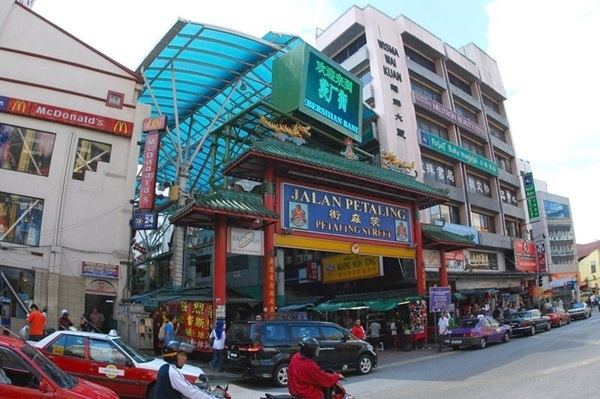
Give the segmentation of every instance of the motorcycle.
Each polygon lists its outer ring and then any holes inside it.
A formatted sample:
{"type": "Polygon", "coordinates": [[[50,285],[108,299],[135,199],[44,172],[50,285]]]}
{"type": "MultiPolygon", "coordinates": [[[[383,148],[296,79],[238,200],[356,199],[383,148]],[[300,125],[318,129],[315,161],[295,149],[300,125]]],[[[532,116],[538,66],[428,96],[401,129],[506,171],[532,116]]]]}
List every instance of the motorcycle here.
{"type": "MultiPolygon", "coordinates": [[[[333,387],[323,389],[324,399],[355,399],[352,395],[346,392],[345,388],[338,381],[333,387]]],[[[260,399],[303,399],[294,396],[290,394],[282,394],[276,395],[265,393],[265,396],[260,399]]],[[[329,373],[334,373],[334,370],[325,370],[329,373]]]]}

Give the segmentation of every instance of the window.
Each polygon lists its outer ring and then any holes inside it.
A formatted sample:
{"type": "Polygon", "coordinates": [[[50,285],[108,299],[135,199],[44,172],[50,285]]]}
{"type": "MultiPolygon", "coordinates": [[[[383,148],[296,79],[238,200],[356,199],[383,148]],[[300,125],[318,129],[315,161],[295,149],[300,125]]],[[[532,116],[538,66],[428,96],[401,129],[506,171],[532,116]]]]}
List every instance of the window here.
{"type": "Polygon", "coordinates": [[[471,109],[463,105],[462,105],[455,101],[455,110],[457,114],[475,123],[476,124],[478,124],[478,112],[471,109]]]}
{"type": "Polygon", "coordinates": [[[508,188],[502,187],[501,187],[500,191],[501,201],[505,203],[514,206],[518,206],[517,194],[516,190],[508,188]]]}
{"type": "Polygon", "coordinates": [[[520,238],[520,225],[518,222],[510,220],[505,220],[506,228],[506,232],[507,236],[515,238],[520,238]]]}
{"type": "Polygon", "coordinates": [[[418,64],[436,74],[435,62],[408,47],[404,47],[406,57],[418,64]]]}
{"type": "Polygon", "coordinates": [[[84,357],[84,337],[72,335],[64,334],[47,346],[46,350],[50,353],[55,355],[64,356],[68,356],[83,359],[84,357]]]}
{"type": "Polygon", "coordinates": [[[489,180],[476,175],[467,174],[467,187],[468,191],[492,198],[491,190],[489,184],[489,180]]]}
{"type": "MultiPolygon", "coordinates": [[[[0,363],[2,366],[1,370],[3,370],[5,375],[10,381],[10,385],[26,388],[37,389],[39,384],[39,376],[33,373],[29,365],[18,355],[10,349],[0,348],[0,363]]],[[[5,382],[0,382],[0,384],[5,384],[5,382]]]]}
{"type": "Polygon", "coordinates": [[[449,79],[450,83],[461,90],[469,95],[472,95],[471,88],[469,84],[456,76],[450,73],[449,74],[449,79]]]}
{"type": "Polygon", "coordinates": [[[94,361],[124,365],[128,362],[126,356],[109,341],[94,339],[90,338],[90,359],[94,361]]]}
{"type": "Polygon", "coordinates": [[[544,209],[548,219],[564,219],[570,217],[570,212],[569,205],[555,202],[551,201],[544,200],[544,209]]]}
{"type": "Polygon", "coordinates": [[[285,324],[265,324],[264,327],[264,335],[262,336],[261,341],[264,345],[278,345],[287,344],[289,340],[288,331],[288,326],[285,324]]]}
{"type": "Polygon", "coordinates": [[[411,78],[411,84],[412,90],[436,102],[441,104],[442,102],[441,94],[437,91],[428,86],[421,83],[411,78]]]}
{"type": "Polygon", "coordinates": [[[507,172],[512,174],[512,168],[511,161],[510,159],[500,155],[496,154],[496,158],[497,162],[499,168],[507,172]]]}
{"type": "Polygon", "coordinates": [[[24,128],[6,124],[0,124],[0,168],[42,176],[48,176],[53,150],[56,135],[52,133],[42,132],[31,129],[24,128]]]}
{"type": "Polygon", "coordinates": [[[340,64],[342,63],[354,54],[361,48],[366,45],[366,37],[364,33],[356,39],[343,49],[337,54],[333,58],[332,56],[333,60],[340,64]]]}
{"type": "Polygon", "coordinates": [[[496,253],[483,252],[475,251],[469,251],[469,265],[471,269],[492,270],[498,270],[498,259],[496,253]]]}
{"type": "Polygon", "coordinates": [[[98,162],[110,162],[111,149],[111,145],[84,139],[79,139],[74,166],[72,178],[78,180],[84,180],[86,171],[88,170],[94,172],[96,171],[98,162]]]}
{"type": "Polygon", "coordinates": [[[345,335],[346,335],[343,331],[338,328],[330,326],[321,326],[322,335],[324,340],[335,341],[341,341],[343,340],[345,335]]]}
{"type": "Polygon", "coordinates": [[[362,71],[358,73],[357,72],[357,76],[361,81],[361,82],[363,85],[364,86],[371,82],[372,80],[372,76],[371,72],[369,68],[367,68],[362,71]]]}
{"type": "Polygon", "coordinates": [[[422,160],[422,171],[424,179],[428,180],[435,181],[445,184],[456,186],[454,171],[452,166],[436,161],[423,157],[422,160]]]}
{"type": "Polygon", "coordinates": [[[19,244],[33,246],[39,246],[41,224],[44,205],[44,200],[30,197],[7,193],[0,192],[0,241],[4,241],[19,244]]]}
{"type": "Polygon", "coordinates": [[[292,339],[293,343],[305,337],[320,338],[319,329],[317,326],[303,325],[297,326],[299,325],[292,325],[291,327],[292,339]]]}
{"type": "Polygon", "coordinates": [[[484,146],[473,141],[469,140],[465,138],[462,138],[462,147],[472,152],[484,157],[486,156],[484,146]]]}
{"type": "Polygon", "coordinates": [[[434,135],[443,139],[447,141],[449,140],[449,136],[446,127],[430,121],[417,116],[417,121],[418,129],[427,133],[434,135]]]}
{"type": "Polygon", "coordinates": [[[471,211],[473,227],[479,231],[484,232],[495,233],[494,219],[492,215],[471,211]]]}
{"type": "Polygon", "coordinates": [[[495,111],[495,112],[499,114],[501,113],[499,104],[495,101],[485,95],[483,95],[483,103],[488,107],[495,111]]]}
{"type": "Polygon", "coordinates": [[[506,137],[504,129],[502,129],[490,123],[489,126],[491,135],[496,138],[505,143],[506,143],[506,137]]]}
{"type": "Polygon", "coordinates": [[[591,273],[596,273],[596,265],[597,264],[593,263],[591,265],[591,273]]]}
{"type": "Polygon", "coordinates": [[[458,206],[444,205],[438,205],[422,210],[421,213],[422,221],[426,223],[433,223],[437,220],[442,220],[447,223],[460,224],[460,215],[458,206]]]}

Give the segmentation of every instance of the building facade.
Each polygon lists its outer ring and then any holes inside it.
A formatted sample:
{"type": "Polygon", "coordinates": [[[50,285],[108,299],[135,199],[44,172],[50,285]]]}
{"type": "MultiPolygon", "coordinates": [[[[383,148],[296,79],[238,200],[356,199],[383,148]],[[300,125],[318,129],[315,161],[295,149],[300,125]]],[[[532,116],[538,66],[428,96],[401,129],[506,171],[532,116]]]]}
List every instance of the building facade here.
{"type": "MultiPolygon", "coordinates": [[[[498,67],[492,58],[473,43],[456,50],[406,17],[392,18],[372,7],[361,8],[354,6],[316,36],[316,44],[319,49],[359,77],[363,84],[363,99],[377,114],[372,136],[363,138],[362,148],[381,153],[382,159],[394,153],[396,158],[413,166],[417,178],[435,187],[447,190],[451,202],[422,210],[421,217],[422,222],[442,224],[445,230],[472,234],[474,247],[450,258],[455,268],[449,270],[457,290],[506,288],[521,293],[530,280],[517,269],[514,258],[514,239],[524,237],[525,210],[519,199],[520,184],[510,128],[504,107],[506,96],[498,67]]],[[[428,270],[436,270],[436,262],[432,261],[428,270]]],[[[435,261],[438,255],[432,254],[430,258],[435,261]]]]}
{"type": "Polygon", "coordinates": [[[114,314],[114,306],[124,294],[129,252],[129,228],[136,175],[139,133],[137,128],[149,112],[148,108],[136,104],[141,81],[139,75],[109,58],[21,4],[5,1],[0,4],[0,174],[0,269],[3,275],[0,284],[3,299],[9,299],[12,329],[24,323],[25,308],[32,302],[48,309],[48,327],[55,328],[61,309],[67,309],[77,327],[80,316],[96,306],[110,322],[114,314]]]}

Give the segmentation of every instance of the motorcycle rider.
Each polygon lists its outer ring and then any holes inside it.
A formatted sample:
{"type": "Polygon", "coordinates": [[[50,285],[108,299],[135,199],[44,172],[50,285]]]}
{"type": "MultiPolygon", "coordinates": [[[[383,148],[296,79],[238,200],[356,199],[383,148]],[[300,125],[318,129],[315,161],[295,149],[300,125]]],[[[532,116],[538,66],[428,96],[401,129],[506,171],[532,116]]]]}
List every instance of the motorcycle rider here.
{"type": "Polygon", "coordinates": [[[315,361],[319,351],[319,343],[315,338],[309,337],[303,337],[299,344],[299,351],[292,356],[288,368],[288,389],[290,394],[295,397],[302,399],[323,399],[323,389],[333,387],[338,381],[344,379],[343,375],[335,373],[327,373],[320,368],[315,361]]]}
{"type": "Polygon", "coordinates": [[[199,389],[187,381],[183,375],[179,370],[183,367],[187,359],[186,353],[192,352],[194,348],[192,345],[176,341],[172,341],[163,347],[163,359],[168,363],[161,366],[158,371],[154,397],[150,399],[214,399],[213,396],[199,389]]]}

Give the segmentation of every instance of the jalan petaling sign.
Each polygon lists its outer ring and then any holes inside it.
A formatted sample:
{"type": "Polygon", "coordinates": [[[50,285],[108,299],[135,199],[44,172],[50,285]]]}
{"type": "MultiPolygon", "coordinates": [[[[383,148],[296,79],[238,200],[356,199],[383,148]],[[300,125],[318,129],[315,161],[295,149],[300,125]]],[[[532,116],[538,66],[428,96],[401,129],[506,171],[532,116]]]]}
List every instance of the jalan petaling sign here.
{"type": "Polygon", "coordinates": [[[294,112],[311,118],[323,123],[358,142],[362,141],[362,111],[362,87],[360,81],[353,75],[343,69],[335,62],[311,47],[305,44],[291,51],[287,54],[275,60],[273,69],[272,102],[279,109],[285,112],[294,112]]]}
{"type": "Polygon", "coordinates": [[[281,219],[283,228],[310,233],[323,234],[357,239],[363,239],[408,244],[413,244],[411,214],[409,207],[395,205],[371,200],[287,183],[282,183],[282,212],[281,219]]]}
{"type": "Polygon", "coordinates": [[[421,141],[423,145],[437,152],[450,157],[495,176],[499,176],[498,167],[494,162],[481,156],[429,133],[421,132],[421,141]]]}

